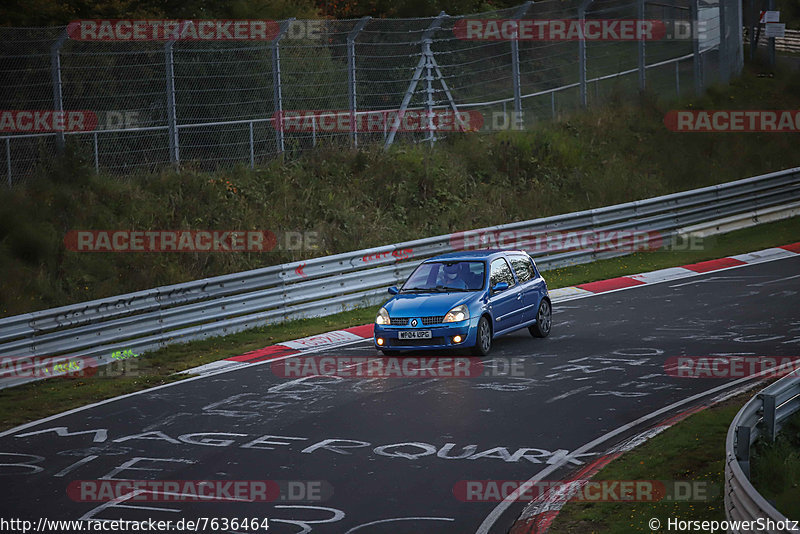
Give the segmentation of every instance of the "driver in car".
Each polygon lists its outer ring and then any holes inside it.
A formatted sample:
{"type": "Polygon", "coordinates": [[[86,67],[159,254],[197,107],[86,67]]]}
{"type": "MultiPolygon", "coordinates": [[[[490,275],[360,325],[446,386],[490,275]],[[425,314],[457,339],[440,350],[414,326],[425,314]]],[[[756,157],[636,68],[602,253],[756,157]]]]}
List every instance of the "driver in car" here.
{"type": "Polygon", "coordinates": [[[463,270],[469,266],[465,263],[444,264],[439,276],[440,280],[440,285],[450,288],[459,289],[468,289],[463,270]]]}

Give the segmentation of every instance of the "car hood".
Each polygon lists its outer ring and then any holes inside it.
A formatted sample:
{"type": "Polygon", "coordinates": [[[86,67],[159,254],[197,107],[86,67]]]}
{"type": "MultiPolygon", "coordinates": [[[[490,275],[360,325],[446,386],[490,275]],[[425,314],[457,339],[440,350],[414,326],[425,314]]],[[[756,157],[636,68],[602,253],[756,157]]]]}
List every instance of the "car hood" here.
{"type": "Polygon", "coordinates": [[[453,307],[465,303],[478,296],[478,292],[455,292],[451,293],[410,293],[397,295],[384,306],[391,317],[408,317],[441,316],[446,315],[453,307]]]}

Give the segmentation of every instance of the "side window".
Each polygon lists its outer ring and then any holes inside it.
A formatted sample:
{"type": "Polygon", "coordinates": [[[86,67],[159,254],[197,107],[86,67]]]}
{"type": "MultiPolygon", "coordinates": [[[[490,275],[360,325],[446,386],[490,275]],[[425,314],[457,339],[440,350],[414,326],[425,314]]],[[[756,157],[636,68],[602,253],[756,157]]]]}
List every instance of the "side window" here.
{"type": "Polygon", "coordinates": [[[520,283],[524,283],[536,277],[535,274],[531,260],[522,256],[512,256],[510,260],[515,273],[520,283]]]}
{"type": "Polygon", "coordinates": [[[505,259],[502,258],[495,260],[491,263],[490,277],[490,285],[493,286],[498,283],[502,282],[506,282],[509,287],[515,285],[515,281],[512,272],[505,259]]]}

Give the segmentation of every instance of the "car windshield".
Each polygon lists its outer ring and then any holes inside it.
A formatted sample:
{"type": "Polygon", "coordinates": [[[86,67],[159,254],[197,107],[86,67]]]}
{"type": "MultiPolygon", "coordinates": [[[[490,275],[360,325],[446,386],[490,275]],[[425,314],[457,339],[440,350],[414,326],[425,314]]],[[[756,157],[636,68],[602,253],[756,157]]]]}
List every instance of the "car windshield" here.
{"type": "Polygon", "coordinates": [[[459,291],[477,291],[483,289],[485,274],[485,263],[478,261],[435,261],[421,264],[412,274],[401,288],[402,292],[436,292],[459,291]]]}

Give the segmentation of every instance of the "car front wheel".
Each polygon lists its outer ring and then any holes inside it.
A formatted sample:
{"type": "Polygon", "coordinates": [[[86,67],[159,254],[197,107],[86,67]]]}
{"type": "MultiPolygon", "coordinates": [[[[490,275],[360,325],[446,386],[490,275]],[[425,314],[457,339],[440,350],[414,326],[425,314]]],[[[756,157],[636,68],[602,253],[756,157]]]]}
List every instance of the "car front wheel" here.
{"type": "Polygon", "coordinates": [[[477,356],[485,356],[490,352],[492,340],[491,337],[491,331],[488,319],[484,315],[480,320],[477,327],[476,343],[473,349],[473,354],[477,356]]]}
{"type": "Polygon", "coordinates": [[[529,330],[532,336],[539,338],[544,338],[548,336],[551,330],[552,318],[552,311],[551,306],[548,300],[542,298],[537,315],[537,323],[529,327],[529,330]]]}

